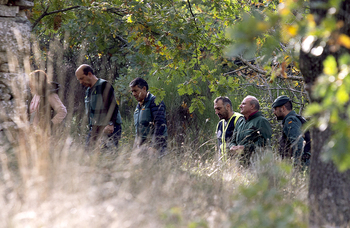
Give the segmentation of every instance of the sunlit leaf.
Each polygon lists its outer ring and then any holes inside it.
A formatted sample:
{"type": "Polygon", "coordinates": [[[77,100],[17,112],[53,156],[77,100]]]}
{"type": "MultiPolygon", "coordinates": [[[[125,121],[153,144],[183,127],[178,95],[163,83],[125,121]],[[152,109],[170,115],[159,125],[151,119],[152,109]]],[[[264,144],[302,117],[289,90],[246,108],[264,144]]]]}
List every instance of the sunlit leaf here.
{"type": "Polygon", "coordinates": [[[329,55],[324,62],[324,73],[328,75],[336,75],[337,73],[337,64],[334,56],[329,55]]]}
{"type": "Polygon", "coordinates": [[[298,25],[290,25],[292,26],[287,26],[287,30],[289,34],[293,37],[297,35],[298,31],[298,25]]]}
{"type": "Polygon", "coordinates": [[[337,92],[336,95],[337,101],[341,104],[345,104],[349,99],[349,95],[344,86],[341,86],[337,92]]]}
{"type": "Polygon", "coordinates": [[[338,39],[338,43],[341,45],[342,45],[348,49],[350,49],[350,37],[344,34],[341,34],[338,39]]]}
{"type": "Polygon", "coordinates": [[[323,108],[320,104],[316,103],[311,103],[313,104],[308,105],[305,111],[305,115],[307,116],[311,116],[322,111],[323,109],[323,108]]]}

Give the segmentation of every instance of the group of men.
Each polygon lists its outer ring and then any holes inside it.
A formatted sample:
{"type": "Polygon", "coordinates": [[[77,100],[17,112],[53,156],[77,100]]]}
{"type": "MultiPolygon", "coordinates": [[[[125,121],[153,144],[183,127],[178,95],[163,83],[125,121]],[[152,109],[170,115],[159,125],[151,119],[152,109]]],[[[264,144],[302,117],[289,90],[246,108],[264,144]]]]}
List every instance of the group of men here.
{"type": "MultiPolygon", "coordinates": [[[[259,101],[253,96],[246,96],[240,104],[240,113],[233,112],[232,103],[228,97],[219,97],[214,100],[214,109],[220,120],[217,126],[216,131],[220,156],[224,160],[233,156],[237,156],[243,165],[249,165],[253,154],[259,150],[269,145],[271,140],[272,132],[270,124],[267,119],[263,117],[260,108],[259,101]]],[[[306,122],[304,118],[296,114],[292,107],[292,103],[289,97],[283,95],[278,97],[272,104],[273,111],[278,120],[282,120],[283,129],[281,137],[279,141],[279,153],[282,158],[293,158],[294,164],[303,166],[308,165],[310,157],[310,137],[309,133],[305,134],[302,133],[302,124],[306,122]]]]}
{"type": "MultiPolygon", "coordinates": [[[[229,98],[220,96],[214,100],[214,105],[215,113],[220,119],[216,131],[218,141],[218,145],[221,157],[225,160],[233,156],[237,156],[243,164],[248,165],[252,156],[256,151],[269,145],[270,143],[272,132],[270,124],[266,118],[264,118],[260,110],[259,101],[253,96],[248,96],[244,98],[239,107],[240,113],[234,112],[229,98]]],[[[86,64],[82,64],[76,71],[76,75],[77,79],[83,86],[87,87],[85,98],[85,108],[88,119],[88,123],[89,131],[87,139],[87,144],[88,148],[99,145],[98,140],[104,135],[117,148],[121,135],[121,118],[113,87],[110,83],[105,80],[96,77],[92,68],[86,64]]],[[[148,91],[148,84],[143,78],[136,78],[130,82],[129,86],[133,95],[138,102],[137,106],[134,112],[134,122],[136,134],[134,147],[144,147],[149,153],[161,156],[166,154],[167,144],[167,129],[165,105],[162,100],[158,105],[155,101],[155,96],[148,91]]],[[[310,138],[302,134],[301,126],[306,121],[302,117],[296,114],[292,109],[292,101],[286,96],[281,96],[276,99],[272,105],[275,114],[278,120],[282,120],[283,128],[282,136],[279,143],[279,152],[282,158],[292,158],[296,161],[307,163],[310,156],[310,138]]]]}
{"type": "MultiPolygon", "coordinates": [[[[88,148],[93,148],[97,145],[101,145],[98,141],[102,138],[107,138],[116,149],[121,136],[121,124],[122,122],[118,105],[115,96],[113,86],[105,80],[96,77],[91,66],[84,64],[79,66],[75,73],[78,81],[87,88],[85,95],[85,108],[88,119],[88,125],[89,131],[86,144],[88,148]]],[[[167,143],[167,130],[165,110],[165,105],[163,101],[158,104],[155,103],[155,96],[148,92],[148,84],[143,78],[135,78],[129,85],[133,95],[138,102],[137,106],[134,113],[134,122],[136,133],[134,146],[139,148],[143,146],[150,153],[162,156],[166,153],[167,143]]],[[[110,146],[104,142],[103,147],[110,146]]]]}

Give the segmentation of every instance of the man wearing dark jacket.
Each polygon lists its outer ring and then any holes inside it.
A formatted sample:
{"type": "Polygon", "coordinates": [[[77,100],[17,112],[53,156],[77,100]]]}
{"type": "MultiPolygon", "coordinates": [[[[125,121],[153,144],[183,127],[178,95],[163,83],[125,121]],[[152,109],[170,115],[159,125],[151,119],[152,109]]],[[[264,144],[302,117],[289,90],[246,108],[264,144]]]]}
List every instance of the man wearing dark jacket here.
{"type": "Polygon", "coordinates": [[[232,106],[231,100],[227,97],[219,96],[221,97],[217,97],[214,101],[214,105],[215,113],[220,119],[219,123],[217,124],[216,133],[218,144],[219,156],[225,160],[227,159],[228,143],[230,140],[233,134],[234,129],[237,123],[243,119],[243,115],[239,113],[234,112],[232,106]]]}
{"type": "Polygon", "coordinates": [[[119,139],[121,135],[121,118],[116,100],[115,98],[113,86],[111,84],[104,80],[95,76],[92,68],[86,64],[82,64],[76,71],[76,76],[79,82],[83,85],[88,88],[86,91],[85,101],[85,105],[86,113],[88,117],[89,132],[87,140],[87,146],[91,147],[96,145],[98,138],[104,134],[112,141],[115,146],[117,146],[119,139]]]}
{"type": "Polygon", "coordinates": [[[259,102],[254,96],[246,96],[240,106],[241,114],[245,115],[244,116],[244,120],[239,123],[235,128],[230,146],[230,150],[231,154],[240,156],[240,161],[245,165],[249,165],[251,156],[256,150],[256,147],[264,147],[268,145],[271,138],[272,132],[271,127],[268,121],[263,117],[261,112],[259,111],[260,107],[259,102]]]}
{"type": "Polygon", "coordinates": [[[310,144],[303,136],[301,129],[302,125],[306,120],[302,117],[296,114],[294,110],[292,110],[292,104],[288,96],[280,96],[273,102],[272,107],[274,109],[274,113],[278,120],[282,120],[283,129],[281,137],[279,141],[279,152],[282,158],[294,158],[296,164],[300,164],[300,158],[303,165],[307,165],[309,163],[310,153],[310,144]],[[303,145],[305,141],[305,146],[303,145]]]}
{"type": "Polygon", "coordinates": [[[131,89],[132,94],[138,102],[137,106],[134,113],[134,122],[136,134],[135,141],[135,146],[139,147],[148,143],[148,152],[153,154],[156,150],[159,156],[163,156],[166,152],[167,144],[167,133],[166,112],[166,108],[164,102],[162,101],[157,105],[155,102],[155,96],[148,92],[148,84],[143,78],[137,78],[130,82],[129,86],[131,89]]]}

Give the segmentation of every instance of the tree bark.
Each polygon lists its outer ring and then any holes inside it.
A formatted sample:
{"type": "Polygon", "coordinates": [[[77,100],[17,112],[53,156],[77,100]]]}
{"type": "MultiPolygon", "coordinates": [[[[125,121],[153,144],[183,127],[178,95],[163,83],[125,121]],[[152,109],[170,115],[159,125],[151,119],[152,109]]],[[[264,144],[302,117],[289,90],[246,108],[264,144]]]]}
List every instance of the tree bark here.
{"type": "Polygon", "coordinates": [[[310,178],[308,200],[309,198],[310,218],[309,216],[310,227],[322,227],[327,226],[346,227],[349,225],[350,217],[350,173],[349,171],[342,173],[338,172],[337,167],[331,162],[325,162],[321,160],[321,155],[324,150],[324,146],[330,137],[332,132],[328,129],[321,131],[317,129],[313,129],[312,134],[312,155],[310,169],[310,178]]]}
{"type": "MultiPolygon", "coordinates": [[[[321,157],[326,148],[325,145],[333,134],[329,127],[323,131],[316,128],[312,130],[312,153],[310,169],[310,180],[308,197],[309,201],[310,215],[309,219],[310,227],[324,227],[328,226],[335,227],[350,227],[350,171],[340,173],[335,165],[332,161],[323,161],[321,157]]],[[[308,91],[311,92],[315,81],[322,74],[323,68],[323,60],[329,55],[333,55],[336,59],[342,53],[350,51],[342,47],[339,51],[332,52],[328,44],[324,50],[323,54],[319,56],[315,56],[308,52],[300,51],[300,68],[306,83],[308,91]]],[[[336,19],[344,22],[344,26],[338,31],[350,36],[350,27],[349,18],[350,1],[342,1],[340,5],[339,13],[335,15],[336,19]]],[[[320,3],[327,3],[327,0],[310,0],[310,11],[314,14],[317,25],[325,18],[328,9],[320,8],[320,3]]],[[[312,102],[321,102],[313,97],[311,97],[312,102]]],[[[314,46],[318,46],[317,41],[314,46]]]]}

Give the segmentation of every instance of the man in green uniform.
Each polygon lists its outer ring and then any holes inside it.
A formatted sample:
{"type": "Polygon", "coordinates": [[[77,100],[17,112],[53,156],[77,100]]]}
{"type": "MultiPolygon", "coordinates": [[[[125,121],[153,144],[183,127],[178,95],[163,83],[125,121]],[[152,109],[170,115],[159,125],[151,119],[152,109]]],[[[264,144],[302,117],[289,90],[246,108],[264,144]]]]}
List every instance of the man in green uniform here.
{"type": "Polygon", "coordinates": [[[139,147],[142,145],[148,145],[147,153],[154,155],[162,156],[166,154],[167,142],[167,133],[166,112],[166,108],[164,102],[162,101],[158,104],[155,103],[155,96],[151,94],[148,90],[148,84],[143,78],[137,78],[130,82],[129,86],[133,95],[138,102],[137,106],[134,113],[134,122],[136,134],[135,141],[135,147],[139,147]]]}
{"type": "MultiPolygon", "coordinates": [[[[274,109],[274,113],[278,120],[282,120],[283,129],[282,131],[282,135],[279,141],[279,153],[282,158],[294,158],[295,163],[300,165],[300,158],[303,165],[307,165],[309,161],[310,155],[310,144],[309,140],[305,139],[304,138],[301,130],[302,124],[307,121],[302,117],[296,114],[294,110],[292,110],[292,103],[288,97],[283,95],[284,96],[280,96],[273,102],[272,107],[274,109]],[[303,145],[305,141],[305,146],[303,145]]],[[[304,137],[307,138],[308,136],[304,137]]]]}
{"type": "Polygon", "coordinates": [[[244,117],[243,121],[236,125],[230,145],[230,153],[233,155],[239,155],[241,161],[243,165],[249,165],[252,154],[257,151],[257,147],[264,147],[268,145],[271,138],[272,132],[271,127],[267,119],[263,117],[261,112],[259,111],[260,109],[259,101],[253,96],[245,97],[240,106],[241,113],[244,117]]]}
{"type": "Polygon", "coordinates": [[[234,112],[232,106],[231,100],[227,97],[222,96],[218,97],[214,100],[214,105],[215,113],[220,119],[219,123],[217,124],[216,133],[220,158],[223,158],[223,161],[227,159],[228,144],[227,143],[231,138],[233,134],[234,129],[238,121],[242,121],[243,117],[243,115],[239,113],[234,112]]]}

